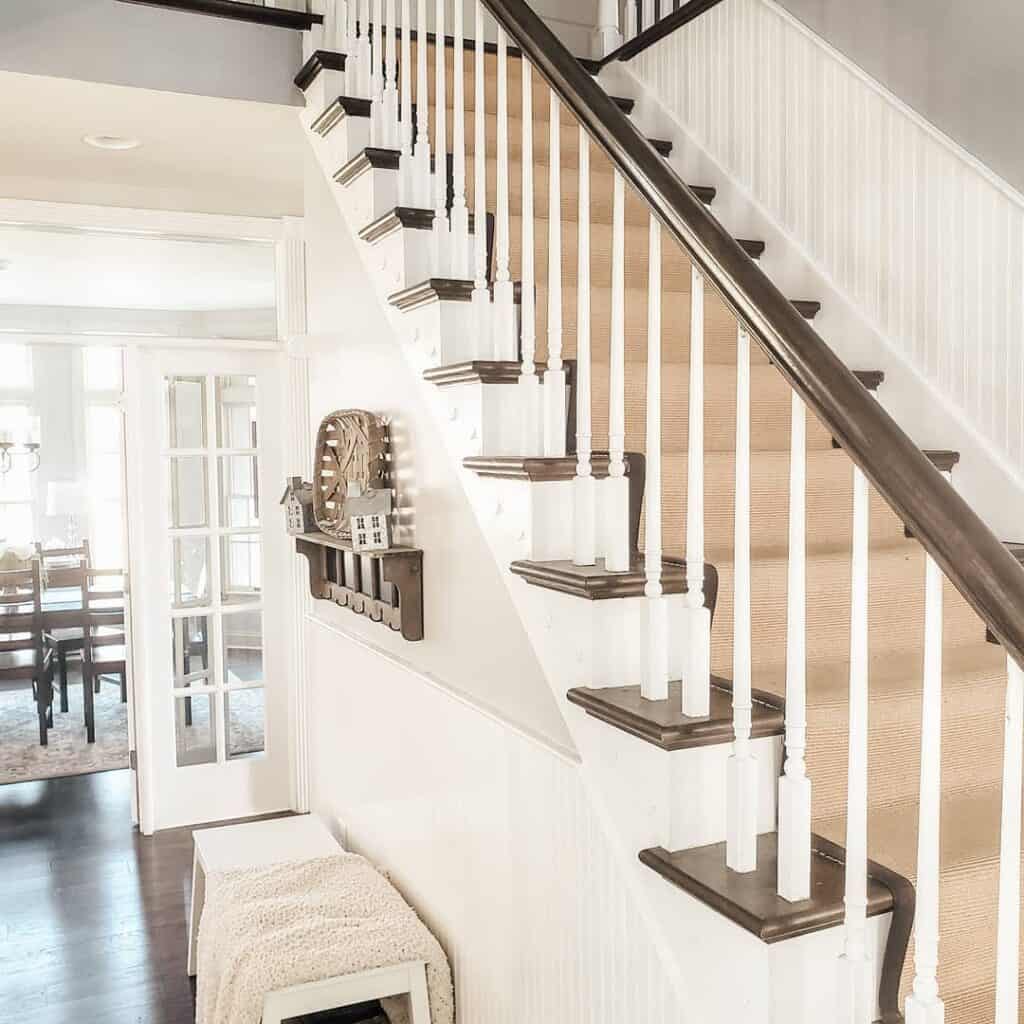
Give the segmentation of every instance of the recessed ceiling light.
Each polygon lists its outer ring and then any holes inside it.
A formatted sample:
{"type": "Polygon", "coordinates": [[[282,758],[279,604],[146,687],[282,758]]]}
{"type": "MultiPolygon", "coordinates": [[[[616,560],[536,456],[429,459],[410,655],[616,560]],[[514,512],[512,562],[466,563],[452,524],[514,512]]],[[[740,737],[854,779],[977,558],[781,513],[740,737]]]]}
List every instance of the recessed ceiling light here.
{"type": "Polygon", "coordinates": [[[105,134],[91,134],[83,136],[82,142],[99,149],[119,151],[137,149],[141,144],[140,140],[134,138],[105,134]]]}

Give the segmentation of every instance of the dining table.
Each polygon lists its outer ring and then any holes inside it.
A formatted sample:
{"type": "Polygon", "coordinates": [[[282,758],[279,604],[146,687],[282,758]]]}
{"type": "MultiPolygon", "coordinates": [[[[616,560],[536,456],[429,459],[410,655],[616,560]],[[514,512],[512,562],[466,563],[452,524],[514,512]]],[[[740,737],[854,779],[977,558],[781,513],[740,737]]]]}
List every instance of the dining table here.
{"type": "MultiPolygon", "coordinates": [[[[82,648],[84,598],[80,581],[80,568],[58,566],[48,567],[41,598],[42,626],[44,633],[51,638],[51,645],[58,659],[60,706],[62,712],[69,711],[67,673],[67,654],[82,648]]],[[[119,594],[108,599],[90,598],[90,612],[102,613],[104,628],[124,628],[124,600],[119,594]]],[[[93,687],[85,685],[83,678],[83,695],[84,717],[87,733],[91,736],[95,736],[95,708],[93,687]]],[[[0,634],[3,633],[2,610],[0,610],[0,634]]]]}

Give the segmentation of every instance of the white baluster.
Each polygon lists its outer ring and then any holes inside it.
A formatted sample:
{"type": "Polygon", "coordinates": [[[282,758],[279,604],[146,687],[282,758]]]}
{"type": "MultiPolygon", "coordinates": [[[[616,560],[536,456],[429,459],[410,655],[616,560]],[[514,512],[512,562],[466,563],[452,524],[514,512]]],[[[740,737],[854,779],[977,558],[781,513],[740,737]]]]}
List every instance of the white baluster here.
{"type": "Polygon", "coordinates": [[[415,190],[415,166],[412,150],[413,122],[412,117],[413,95],[411,45],[412,28],[410,14],[410,0],[401,0],[401,69],[399,81],[400,117],[400,160],[399,183],[401,201],[403,205],[413,205],[415,190]]]}
{"type": "MultiPolygon", "coordinates": [[[[326,49],[330,47],[330,19],[331,11],[329,5],[329,0],[311,0],[308,6],[310,13],[320,14],[323,19],[321,23],[313,23],[308,30],[302,33],[302,62],[308,61],[314,52],[320,49],[326,49]]],[[[274,5],[265,3],[265,7],[274,5]]]]}
{"type": "Polygon", "coordinates": [[[636,0],[626,0],[625,21],[625,39],[629,40],[635,37],[638,33],[638,13],[636,0]]]}
{"type": "Polygon", "coordinates": [[[373,85],[372,72],[373,68],[372,51],[372,44],[370,34],[370,0],[360,0],[359,19],[359,44],[358,48],[359,62],[359,87],[358,96],[373,98],[373,85]]]}
{"type": "Polygon", "coordinates": [[[741,324],[738,329],[736,356],[736,432],[735,455],[733,699],[734,743],[727,770],[727,866],[738,872],[750,872],[757,868],[757,764],[751,749],[752,711],[750,508],[750,337],[741,324]]]}
{"type": "Polygon", "coordinates": [[[352,53],[349,34],[350,18],[350,9],[353,3],[348,0],[337,0],[333,5],[332,32],[332,46],[336,51],[347,55],[352,53]]]}
{"type": "Polygon", "coordinates": [[[590,231],[590,140],[582,125],[579,130],[579,167],[577,352],[576,385],[577,470],[574,482],[574,563],[578,565],[594,565],[596,560],[596,496],[591,460],[592,438],[591,397],[591,299],[590,292],[591,270],[590,231]]]}
{"type": "Polygon", "coordinates": [[[400,139],[399,124],[397,46],[396,31],[396,0],[386,0],[386,15],[382,28],[384,35],[384,80],[382,126],[382,138],[386,147],[395,149],[400,139]]]}
{"type": "Polygon", "coordinates": [[[1020,933],[1020,893],[1022,762],[1024,755],[1024,672],[1012,658],[1008,657],[1005,719],[998,902],[995,1024],[1018,1024],[1020,933]]]}
{"type": "Polygon", "coordinates": [[[599,0],[598,15],[598,26],[594,38],[594,56],[598,58],[606,56],[622,45],[622,36],[619,26],[619,5],[618,0],[599,0]]]}
{"type": "Polygon", "coordinates": [[[668,696],[668,600],[663,594],[661,578],[662,559],[661,400],[662,297],[661,280],[661,224],[652,214],[649,223],[649,257],[646,421],[647,472],[645,492],[645,579],[645,590],[648,619],[647,656],[641,691],[643,697],[650,700],[665,700],[668,696]]]}
{"type": "Polygon", "coordinates": [[[496,263],[493,312],[494,359],[512,361],[517,359],[517,336],[514,303],[514,288],[510,272],[509,154],[508,125],[508,83],[507,34],[499,25],[497,41],[497,155],[496,183],[497,187],[496,236],[496,263]]]}
{"type": "Polygon", "coordinates": [[[548,367],[544,377],[544,450],[546,456],[559,457],[566,455],[566,377],[562,360],[562,248],[560,171],[561,164],[560,102],[554,90],[549,90],[549,187],[548,246],[548,367]]]}
{"type": "Polygon", "coordinates": [[[481,0],[476,0],[475,16],[474,105],[474,146],[475,152],[474,211],[475,223],[474,246],[474,291],[472,296],[475,330],[474,349],[480,359],[488,358],[491,353],[491,308],[488,284],[487,245],[486,107],[485,77],[484,16],[481,0]]]}
{"type": "Polygon", "coordinates": [[[921,731],[922,735],[921,752],[916,908],[914,928],[915,944],[915,975],[913,989],[906,1002],[906,1024],[944,1024],[944,1005],[938,994],[937,972],[939,933],[939,870],[941,782],[941,729],[943,622],[943,581],[940,569],[931,557],[926,556],[924,657],[921,731]]]}
{"type": "Polygon", "coordinates": [[[704,384],[703,361],[704,333],[704,277],[694,264],[691,273],[691,309],[689,382],[686,543],[687,607],[687,628],[682,636],[686,645],[682,694],[682,714],[695,717],[708,716],[710,708],[710,611],[705,606],[704,581],[704,504],[703,487],[704,465],[704,384]]]}
{"type": "Polygon", "coordinates": [[[612,264],[609,382],[609,478],[605,486],[605,516],[608,534],[605,544],[606,569],[613,572],[625,572],[630,568],[629,505],[629,487],[625,475],[624,445],[625,437],[625,182],[617,169],[614,174],[613,207],[612,264]]]}
{"type": "Polygon", "coordinates": [[[522,366],[519,379],[522,422],[521,439],[522,455],[544,455],[544,426],[540,384],[536,369],[535,227],[533,145],[532,70],[524,60],[522,64],[522,174],[521,299],[520,317],[521,323],[522,366]]]}
{"type": "Polygon", "coordinates": [[[433,203],[429,115],[427,0],[417,0],[417,76],[416,99],[416,138],[414,155],[416,164],[417,206],[422,209],[431,208],[433,203]]]}
{"type": "Polygon", "coordinates": [[[462,279],[469,277],[470,254],[469,217],[466,194],[465,98],[464,93],[464,23],[463,0],[455,0],[453,7],[454,50],[453,55],[453,204],[451,217],[452,277],[462,279]]]}
{"type": "Polygon", "coordinates": [[[778,834],[778,894],[791,902],[810,897],[811,844],[811,784],[806,772],[805,756],[806,744],[806,408],[798,393],[793,391],[791,402],[791,419],[786,660],[786,724],[784,773],[779,781],[778,834]]]}
{"type": "Polygon", "coordinates": [[[359,96],[361,84],[360,75],[361,71],[359,29],[359,0],[348,0],[347,10],[345,88],[348,95],[359,96]]]}
{"type": "Polygon", "coordinates": [[[844,951],[840,963],[839,1019],[846,1024],[870,1024],[874,1017],[876,995],[873,990],[873,970],[867,943],[867,796],[868,774],[868,669],[869,495],[867,480],[859,467],[853,466],[854,493],[851,592],[848,770],[845,881],[844,951]]]}
{"type": "Polygon", "coordinates": [[[372,102],[370,126],[372,146],[385,146],[387,143],[384,104],[384,31],[382,5],[382,0],[373,0],[372,27],[373,31],[370,42],[371,52],[371,86],[370,97],[372,102]]]}
{"type": "Polygon", "coordinates": [[[442,277],[448,276],[451,269],[450,228],[447,214],[448,194],[446,58],[445,33],[446,0],[436,0],[435,15],[435,27],[436,39],[434,48],[435,62],[435,142],[434,146],[435,162],[435,192],[433,230],[433,274],[442,277]]]}

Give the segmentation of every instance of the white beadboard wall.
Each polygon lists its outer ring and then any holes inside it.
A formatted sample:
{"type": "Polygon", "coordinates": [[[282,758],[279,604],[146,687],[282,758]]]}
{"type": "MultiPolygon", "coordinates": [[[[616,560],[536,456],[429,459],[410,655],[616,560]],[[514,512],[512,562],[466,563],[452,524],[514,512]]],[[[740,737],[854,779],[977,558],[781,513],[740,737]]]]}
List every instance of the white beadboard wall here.
{"type": "Polygon", "coordinates": [[[976,437],[996,464],[1019,486],[1024,472],[1024,198],[770,0],[728,0],[630,61],[629,68],[659,99],[672,116],[753,201],[803,249],[803,253],[976,437]]]}
{"type": "Polygon", "coordinates": [[[577,761],[480,709],[397,658],[374,648],[313,616],[306,625],[310,664],[344,666],[344,670],[311,674],[311,745],[312,807],[357,851],[383,867],[442,943],[454,966],[459,1024],[509,1024],[570,1022],[667,1024],[693,1018],[681,1004],[614,853],[585,791],[577,761]]]}

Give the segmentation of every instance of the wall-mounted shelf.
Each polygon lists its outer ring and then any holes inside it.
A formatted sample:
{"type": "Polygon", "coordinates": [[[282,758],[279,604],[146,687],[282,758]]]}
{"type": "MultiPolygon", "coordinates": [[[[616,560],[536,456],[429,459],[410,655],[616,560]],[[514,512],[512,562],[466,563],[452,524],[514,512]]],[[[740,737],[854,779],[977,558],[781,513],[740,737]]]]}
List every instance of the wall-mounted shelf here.
{"type": "Polygon", "coordinates": [[[330,601],[398,631],[409,641],[423,640],[423,597],[422,550],[405,547],[394,547],[385,551],[354,553],[350,541],[315,532],[296,537],[296,550],[308,560],[311,594],[315,599],[330,601]]]}

